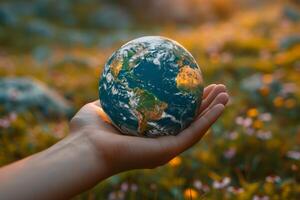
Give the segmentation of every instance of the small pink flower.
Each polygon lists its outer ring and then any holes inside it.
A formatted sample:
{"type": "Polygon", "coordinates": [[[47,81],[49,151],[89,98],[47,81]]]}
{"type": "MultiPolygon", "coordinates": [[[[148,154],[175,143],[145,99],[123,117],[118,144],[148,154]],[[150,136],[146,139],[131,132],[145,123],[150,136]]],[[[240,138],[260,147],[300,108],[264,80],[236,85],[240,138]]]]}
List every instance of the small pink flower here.
{"type": "Polygon", "coordinates": [[[138,190],[138,186],[135,184],[131,184],[131,188],[130,186],[131,190],[131,191],[136,192],[138,190]]]}
{"type": "Polygon", "coordinates": [[[117,196],[115,192],[110,192],[112,193],[109,193],[108,199],[111,200],[116,200],[117,198],[117,196]]]}
{"type": "Polygon", "coordinates": [[[297,86],[293,83],[285,83],[287,84],[283,84],[282,94],[283,93],[284,94],[293,93],[297,90],[297,86]]]}
{"type": "Polygon", "coordinates": [[[252,124],[253,120],[252,119],[248,117],[244,118],[240,116],[239,116],[237,117],[236,117],[235,121],[237,125],[242,125],[240,126],[248,127],[252,124]]]}
{"type": "Polygon", "coordinates": [[[9,120],[11,121],[15,121],[17,117],[17,114],[15,112],[11,112],[9,115],[9,120]]]}
{"type": "Polygon", "coordinates": [[[227,188],[228,193],[229,192],[235,194],[239,194],[244,192],[244,190],[245,189],[236,187],[230,186],[227,188]]]}
{"type": "Polygon", "coordinates": [[[20,92],[19,91],[15,89],[11,89],[10,91],[9,89],[9,97],[12,101],[16,101],[18,98],[20,94],[20,92]]]}
{"type": "Polygon", "coordinates": [[[243,117],[239,116],[237,117],[236,117],[235,121],[237,125],[243,125],[244,120],[243,117]]]}
{"type": "Polygon", "coordinates": [[[10,121],[8,119],[4,118],[5,119],[0,119],[0,127],[7,128],[10,126],[10,121]]]}
{"type": "Polygon", "coordinates": [[[125,193],[122,191],[117,191],[109,193],[108,199],[111,200],[123,200],[125,197],[125,193]]]}
{"type": "Polygon", "coordinates": [[[267,181],[265,182],[273,183],[277,183],[281,181],[281,178],[279,176],[273,175],[271,176],[267,176],[265,180],[267,181]]]}
{"type": "Polygon", "coordinates": [[[202,182],[199,180],[195,180],[193,184],[194,187],[199,190],[202,188],[202,182]]]}
{"type": "Polygon", "coordinates": [[[126,197],[125,196],[124,192],[120,191],[118,193],[118,199],[122,200],[126,197]]]}
{"type": "Polygon", "coordinates": [[[239,134],[235,131],[231,132],[230,131],[227,135],[227,138],[231,140],[233,140],[237,139],[238,135],[239,134]]]}
{"type": "Polygon", "coordinates": [[[213,183],[213,187],[216,189],[221,189],[226,187],[230,184],[231,180],[229,177],[224,177],[222,180],[218,181],[214,181],[213,183]]]}
{"type": "Polygon", "coordinates": [[[252,119],[247,117],[247,118],[244,119],[243,124],[244,127],[248,127],[252,124],[253,120],[252,119]]]}
{"type": "Polygon", "coordinates": [[[268,140],[268,139],[272,138],[272,132],[270,131],[260,131],[262,130],[259,131],[256,133],[256,137],[262,140],[268,140]]]}
{"type": "Polygon", "coordinates": [[[267,196],[261,196],[255,195],[252,200],[269,200],[269,197],[267,196]]]}
{"type": "Polygon", "coordinates": [[[263,113],[259,115],[259,118],[260,120],[268,122],[269,121],[272,119],[272,115],[269,113],[263,113]]]}
{"type": "Polygon", "coordinates": [[[254,129],[252,128],[247,128],[245,133],[250,136],[254,134],[254,129]]]}
{"type": "Polygon", "coordinates": [[[298,151],[288,151],[287,153],[287,157],[288,157],[295,160],[300,160],[300,152],[298,151]]]}
{"type": "Polygon", "coordinates": [[[122,191],[126,192],[127,190],[128,192],[129,186],[127,182],[123,182],[125,183],[122,183],[120,187],[122,191]]]}
{"type": "Polygon", "coordinates": [[[225,158],[230,159],[234,157],[236,153],[236,149],[232,147],[230,148],[226,151],[225,151],[223,155],[224,155],[225,158]]]}
{"type": "Polygon", "coordinates": [[[209,192],[210,190],[209,186],[207,184],[203,184],[202,186],[202,190],[205,192],[209,192]]]}

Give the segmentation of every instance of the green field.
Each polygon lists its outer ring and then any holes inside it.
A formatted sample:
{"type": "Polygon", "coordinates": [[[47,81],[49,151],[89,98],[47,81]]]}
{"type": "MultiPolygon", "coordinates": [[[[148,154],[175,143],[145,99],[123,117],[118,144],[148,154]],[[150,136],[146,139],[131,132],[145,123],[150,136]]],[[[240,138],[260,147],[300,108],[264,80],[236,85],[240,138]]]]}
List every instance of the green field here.
{"type": "MultiPolygon", "coordinates": [[[[70,1],[64,0],[56,4],[50,1],[0,1],[0,166],[7,164],[47,148],[68,134],[68,122],[77,110],[85,104],[98,98],[98,81],[105,62],[114,50],[124,43],[138,36],[151,35],[162,35],[176,40],[188,49],[194,56],[201,68],[205,84],[221,83],[226,85],[230,96],[229,105],[222,117],[205,136],[202,141],[164,166],[149,170],[136,170],[120,174],[110,178],[75,199],[253,199],[300,199],[300,5],[299,1],[267,1],[258,5],[251,1],[246,5],[235,5],[234,1],[201,1],[210,7],[212,13],[200,13],[197,20],[186,20],[194,17],[179,19],[161,15],[162,21],[144,16],[136,10],[141,8],[132,3],[128,5],[122,1],[75,1],[71,5],[70,1]],[[33,98],[29,98],[25,87],[17,91],[4,89],[3,82],[18,78],[25,78],[33,81],[33,85],[49,88],[56,93],[51,101],[47,98],[41,103],[33,98]],[[104,14],[103,8],[116,10],[112,14],[107,10],[109,18],[104,14]],[[107,22],[114,17],[123,17],[119,22],[107,22]],[[13,101],[21,95],[31,100],[13,101]],[[66,111],[59,110],[56,101],[60,102],[66,111]],[[115,8],[123,8],[124,13],[120,12],[115,8]],[[108,3],[110,7],[104,7],[108,3]]],[[[196,4],[198,0],[189,0],[196,4]]]]}

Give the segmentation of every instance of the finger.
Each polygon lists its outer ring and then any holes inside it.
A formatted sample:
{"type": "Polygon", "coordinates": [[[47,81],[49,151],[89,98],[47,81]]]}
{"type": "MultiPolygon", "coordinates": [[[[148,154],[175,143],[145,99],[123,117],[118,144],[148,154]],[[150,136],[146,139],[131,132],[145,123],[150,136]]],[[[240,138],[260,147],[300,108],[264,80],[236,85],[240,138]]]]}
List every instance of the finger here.
{"type": "Polygon", "coordinates": [[[211,126],[220,116],[223,112],[225,107],[223,104],[218,104],[214,106],[207,113],[197,120],[191,124],[188,128],[183,131],[178,135],[174,137],[166,138],[168,137],[157,138],[162,140],[161,142],[164,146],[168,146],[167,147],[170,152],[174,152],[176,155],[186,150],[199,141],[211,126]]]}
{"type": "Polygon", "coordinates": [[[108,123],[111,124],[111,120],[110,119],[103,109],[100,103],[100,100],[98,100],[100,99],[96,100],[90,103],[95,111],[96,111],[97,114],[103,121],[108,123]]]}
{"type": "Polygon", "coordinates": [[[226,92],[226,87],[224,85],[220,84],[216,85],[208,95],[206,98],[203,98],[200,108],[198,111],[198,115],[199,114],[208,107],[211,103],[216,97],[219,93],[224,92],[226,92]]]}
{"type": "Polygon", "coordinates": [[[100,107],[101,107],[100,100],[98,100],[100,99],[96,100],[92,102],[91,103],[100,107]]]}
{"type": "MultiPolygon", "coordinates": [[[[204,88],[203,94],[201,98],[202,100],[202,101],[208,97],[206,96],[210,96],[209,95],[217,85],[216,84],[212,84],[204,88]]],[[[200,111],[202,104],[197,110],[197,116],[200,112],[200,111]]]]}
{"type": "Polygon", "coordinates": [[[96,101],[89,103],[82,107],[79,113],[81,113],[81,118],[84,118],[85,123],[90,124],[98,124],[101,128],[105,127],[105,128],[107,127],[111,129],[112,125],[111,125],[112,123],[109,117],[102,108],[103,107],[96,105],[99,103],[96,101]]]}
{"type": "Polygon", "coordinates": [[[130,140],[130,144],[127,149],[130,151],[130,155],[135,155],[131,157],[139,158],[137,159],[140,160],[140,166],[134,166],[140,168],[151,167],[149,168],[156,167],[162,165],[166,163],[175,156],[179,154],[187,149],[200,140],[205,133],[208,129],[218,118],[224,110],[224,104],[219,104],[211,108],[210,111],[195,122],[189,127],[183,131],[177,136],[167,136],[156,138],[149,138],[133,137],[127,136],[130,140]]]}
{"type": "Polygon", "coordinates": [[[204,89],[202,98],[205,99],[209,94],[217,85],[215,84],[211,84],[206,87],[204,89]]]}
{"type": "Polygon", "coordinates": [[[95,104],[95,108],[98,108],[96,109],[95,110],[100,118],[105,122],[111,124],[111,121],[107,114],[106,114],[102,108],[103,107],[100,107],[96,105],[95,104]]]}
{"type": "Polygon", "coordinates": [[[221,92],[223,93],[219,93],[217,96],[206,109],[202,111],[202,113],[196,118],[199,118],[204,115],[214,106],[218,104],[223,104],[224,106],[228,103],[229,97],[229,95],[225,92],[221,92]]]}

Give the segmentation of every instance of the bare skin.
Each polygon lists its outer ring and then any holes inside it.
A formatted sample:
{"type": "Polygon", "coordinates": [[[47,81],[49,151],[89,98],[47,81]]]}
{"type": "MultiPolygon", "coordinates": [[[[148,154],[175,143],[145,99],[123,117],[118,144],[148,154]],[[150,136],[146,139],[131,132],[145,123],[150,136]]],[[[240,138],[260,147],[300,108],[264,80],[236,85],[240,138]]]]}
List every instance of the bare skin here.
{"type": "Polygon", "coordinates": [[[0,168],[0,199],[12,199],[16,200],[21,199],[68,199],[92,187],[105,179],[118,173],[133,169],[154,168],[165,164],[173,158],[200,141],[203,136],[211,126],[219,117],[222,113],[229,98],[224,85],[220,85],[212,84],[205,88],[204,92],[202,105],[199,110],[198,115],[194,122],[177,136],[167,136],[156,138],[147,138],[128,136],[120,134],[111,124],[101,107],[99,101],[89,103],[82,107],[70,122],[70,134],[66,137],[51,147],[43,151],[6,166],[0,168]]]}

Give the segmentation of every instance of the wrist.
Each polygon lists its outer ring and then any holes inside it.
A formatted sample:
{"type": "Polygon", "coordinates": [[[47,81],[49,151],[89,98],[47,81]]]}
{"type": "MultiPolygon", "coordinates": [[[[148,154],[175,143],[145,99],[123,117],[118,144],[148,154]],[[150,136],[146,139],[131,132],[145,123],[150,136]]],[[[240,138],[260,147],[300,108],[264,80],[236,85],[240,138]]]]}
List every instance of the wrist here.
{"type": "Polygon", "coordinates": [[[48,173],[53,179],[57,180],[57,185],[61,185],[61,190],[65,193],[70,195],[65,196],[68,198],[87,190],[96,185],[96,184],[112,175],[112,174],[106,164],[98,155],[90,141],[85,132],[77,132],[68,136],[50,148],[40,154],[35,163],[41,162],[48,166],[53,166],[48,169],[48,173]]]}
{"type": "Polygon", "coordinates": [[[86,128],[75,133],[73,134],[76,135],[76,134],[80,135],[80,138],[78,138],[80,144],[81,142],[83,147],[84,146],[88,146],[88,150],[89,149],[91,154],[95,157],[99,164],[99,165],[103,166],[104,170],[108,177],[124,171],[124,169],[122,169],[123,164],[120,164],[120,155],[122,154],[120,146],[122,146],[119,139],[115,137],[113,137],[113,135],[104,134],[104,132],[102,135],[100,130],[96,131],[87,127],[88,128],[86,128]]]}
{"type": "Polygon", "coordinates": [[[80,161],[81,165],[89,166],[87,171],[90,172],[86,175],[92,176],[98,180],[96,181],[100,181],[108,177],[113,175],[113,174],[108,164],[104,158],[103,158],[102,154],[98,148],[96,148],[95,143],[94,143],[90,133],[85,130],[81,131],[79,131],[72,134],[65,138],[66,141],[61,141],[65,143],[65,145],[66,151],[70,152],[77,157],[80,161]]]}

